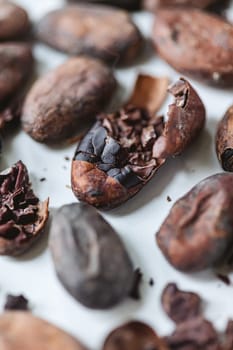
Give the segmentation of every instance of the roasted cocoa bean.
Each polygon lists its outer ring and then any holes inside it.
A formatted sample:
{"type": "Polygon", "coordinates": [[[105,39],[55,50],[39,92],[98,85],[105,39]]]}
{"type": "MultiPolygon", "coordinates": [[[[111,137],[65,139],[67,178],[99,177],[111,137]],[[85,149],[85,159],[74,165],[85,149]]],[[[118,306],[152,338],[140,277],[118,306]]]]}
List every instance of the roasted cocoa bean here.
{"type": "Polygon", "coordinates": [[[109,7],[102,6],[86,5],[81,4],[79,5],[71,5],[59,10],[53,11],[46,15],[40,22],[38,26],[38,37],[40,40],[54,48],[72,55],[85,54],[101,59],[111,64],[129,64],[138,56],[142,46],[142,37],[139,31],[126,12],[109,7]]]}
{"type": "Polygon", "coordinates": [[[128,296],[132,287],[134,272],[132,264],[122,243],[113,229],[98,213],[95,209],[85,204],[77,204],[64,205],[55,214],[53,218],[50,234],[50,247],[58,277],[63,285],[74,298],[87,307],[94,309],[104,309],[112,307],[128,296]]]}
{"type": "Polygon", "coordinates": [[[225,171],[233,172],[233,106],[228,109],[228,110],[223,118],[220,122],[218,126],[218,128],[216,136],[216,150],[219,161],[225,171]]]}
{"type": "Polygon", "coordinates": [[[103,350],[147,350],[151,349],[156,350],[168,350],[168,349],[162,339],[158,337],[156,333],[147,325],[141,322],[136,321],[132,321],[118,328],[111,332],[105,341],[103,348],[103,350]]]}
{"type": "Polygon", "coordinates": [[[29,181],[28,171],[23,163],[20,161],[13,166],[0,173],[0,254],[3,255],[13,255],[12,256],[21,254],[30,248],[33,243],[43,234],[46,222],[48,218],[48,199],[44,202],[39,202],[39,199],[34,194],[29,181]]]}
{"type": "Polygon", "coordinates": [[[66,0],[71,3],[77,2],[80,3],[88,3],[86,2],[97,4],[102,4],[119,7],[124,8],[130,10],[134,10],[138,9],[141,2],[141,0],[66,0]]]}
{"type": "Polygon", "coordinates": [[[0,46],[0,130],[11,123],[19,120],[20,114],[20,102],[26,85],[32,73],[33,63],[34,62],[31,49],[29,45],[20,43],[2,43],[0,46]]]}
{"type": "Polygon", "coordinates": [[[34,317],[31,313],[15,311],[17,312],[6,312],[0,316],[0,341],[1,349],[8,350],[62,350],[66,349],[73,350],[86,350],[75,338],[53,325],[41,319],[34,317]]]}
{"type": "Polygon", "coordinates": [[[164,310],[167,314],[174,322],[178,324],[184,322],[188,320],[196,317],[200,315],[201,307],[201,300],[198,294],[192,292],[188,292],[182,291],[178,289],[175,283],[169,283],[164,290],[162,294],[162,303],[164,310]]]}
{"type": "Polygon", "coordinates": [[[4,0],[0,0],[0,11],[1,15],[0,22],[0,41],[7,40],[14,40],[20,38],[28,33],[30,27],[30,23],[27,12],[21,7],[15,4],[10,1],[4,0]]]}
{"type": "Polygon", "coordinates": [[[71,59],[40,79],[34,84],[27,97],[23,107],[22,122],[23,128],[31,137],[40,142],[48,143],[62,141],[81,129],[85,123],[95,117],[98,112],[108,103],[115,89],[116,83],[112,73],[106,66],[99,61],[85,57],[71,59]]]}
{"type": "Polygon", "coordinates": [[[146,9],[150,11],[154,11],[159,8],[161,7],[165,7],[172,6],[172,7],[177,6],[194,7],[201,8],[205,8],[213,4],[222,2],[222,0],[174,0],[142,0],[143,6],[146,9]]]}
{"type": "Polygon", "coordinates": [[[160,248],[167,259],[175,268],[185,271],[196,271],[211,267],[221,261],[225,256],[228,250],[232,250],[233,236],[233,195],[232,191],[233,181],[233,175],[223,173],[212,176],[202,181],[194,187],[183,197],[176,202],[159,230],[157,234],[157,242],[160,248]]]}
{"type": "Polygon", "coordinates": [[[163,94],[159,89],[158,79],[150,77],[140,76],[130,103],[119,111],[111,114],[103,114],[98,116],[98,121],[81,141],[78,146],[72,164],[72,189],[77,198],[97,207],[108,209],[118,206],[136,194],[151,178],[168,157],[182,153],[186,148],[197,136],[204,125],[205,119],[205,109],[202,102],[192,87],[186,80],[182,79],[167,90],[175,97],[174,103],[169,106],[168,121],[164,121],[163,117],[157,117],[154,113],[163,99],[165,90],[164,79],[160,81],[163,87],[163,94]]]}
{"type": "Polygon", "coordinates": [[[178,325],[176,329],[172,335],[165,338],[165,341],[169,349],[170,350],[221,350],[220,344],[219,342],[218,335],[212,324],[208,321],[200,317],[198,318],[194,318],[186,321],[178,325]]]}
{"type": "Polygon", "coordinates": [[[225,87],[233,85],[233,25],[229,23],[220,17],[206,13],[200,10],[190,9],[160,9],[157,13],[153,31],[153,40],[156,48],[161,57],[175,69],[184,74],[212,85],[225,87]]]}

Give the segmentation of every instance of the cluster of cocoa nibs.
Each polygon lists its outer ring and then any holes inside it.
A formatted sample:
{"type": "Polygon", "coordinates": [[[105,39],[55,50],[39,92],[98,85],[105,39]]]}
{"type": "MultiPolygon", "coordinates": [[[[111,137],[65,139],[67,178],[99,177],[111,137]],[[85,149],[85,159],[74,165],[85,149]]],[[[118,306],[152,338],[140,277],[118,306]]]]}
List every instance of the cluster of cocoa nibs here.
{"type": "Polygon", "coordinates": [[[20,161],[12,167],[0,173],[0,237],[17,242],[21,242],[28,239],[35,232],[35,223],[37,219],[38,209],[38,198],[34,194],[31,188],[27,170],[23,163],[20,161]]]}

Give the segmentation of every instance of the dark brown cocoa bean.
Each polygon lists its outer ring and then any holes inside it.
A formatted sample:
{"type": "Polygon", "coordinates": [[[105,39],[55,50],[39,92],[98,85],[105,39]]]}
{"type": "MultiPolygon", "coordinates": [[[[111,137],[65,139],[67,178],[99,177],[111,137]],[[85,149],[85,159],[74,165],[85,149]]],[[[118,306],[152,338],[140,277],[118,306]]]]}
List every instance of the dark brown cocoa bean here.
{"type": "Polygon", "coordinates": [[[111,70],[99,61],[85,57],[71,59],[40,79],[34,84],[27,97],[23,107],[22,122],[23,128],[31,137],[40,142],[48,143],[62,141],[69,137],[74,133],[80,131],[84,124],[93,119],[96,115],[109,101],[116,87],[116,83],[111,70]]]}
{"type": "Polygon", "coordinates": [[[102,4],[119,7],[124,8],[130,10],[134,10],[138,9],[141,2],[141,0],[66,0],[71,3],[77,2],[80,3],[88,3],[86,2],[97,4],[102,4]]]}
{"type": "Polygon", "coordinates": [[[174,322],[178,324],[199,316],[201,311],[200,309],[201,301],[200,296],[195,293],[182,291],[177,288],[176,284],[172,283],[169,283],[164,290],[162,294],[162,303],[164,310],[167,314],[174,322]]]}
{"type": "Polygon", "coordinates": [[[178,325],[176,329],[172,335],[165,338],[165,341],[169,349],[170,350],[221,350],[219,342],[218,335],[212,324],[208,321],[200,317],[198,318],[194,318],[182,323],[178,325]]]}
{"type": "Polygon", "coordinates": [[[175,268],[185,271],[196,271],[211,267],[221,261],[225,256],[228,250],[232,250],[233,236],[233,195],[232,191],[233,181],[233,175],[223,173],[212,176],[202,181],[188,192],[187,194],[176,202],[159,230],[157,234],[157,242],[160,248],[167,259],[175,268]]]}
{"type": "Polygon", "coordinates": [[[142,46],[142,37],[139,31],[128,15],[125,11],[103,6],[85,5],[71,5],[59,10],[53,11],[46,15],[40,22],[38,26],[38,37],[40,40],[56,49],[73,55],[82,54],[86,54],[103,60],[112,64],[129,64],[138,56],[142,46]]]}
{"type": "Polygon", "coordinates": [[[172,7],[177,6],[194,7],[201,8],[205,8],[209,6],[210,5],[220,2],[222,2],[222,0],[174,0],[142,0],[143,6],[146,9],[150,11],[154,11],[159,8],[161,7],[165,7],[172,6],[172,7]]]}
{"type": "Polygon", "coordinates": [[[7,40],[12,40],[18,39],[27,34],[30,28],[30,23],[27,12],[21,7],[17,5],[10,1],[4,0],[0,0],[0,12],[1,16],[0,21],[0,41],[7,40]]]}
{"type": "Polygon", "coordinates": [[[215,15],[208,14],[200,10],[190,9],[173,9],[160,9],[157,13],[153,31],[153,40],[156,48],[161,57],[175,69],[184,74],[212,85],[225,87],[233,85],[233,26],[222,18],[215,15]]]}
{"type": "Polygon", "coordinates": [[[44,231],[45,225],[48,218],[48,199],[44,202],[40,202],[33,192],[26,167],[20,160],[13,166],[0,173],[0,254],[3,255],[13,255],[12,256],[21,254],[30,248],[33,243],[41,236],[44,231]]]}
{"type": "Polygon", "coordinates": [[[218,126],[218,128],[216,136],[216,150],[219,161],[225,171],[228,171],[233,172],[233,106],[228,109],[228,110],[223,118],[220,122],[218,126]]]}
{"type": "Polygon", "coordinates": [[[151,327],[141,322],[136,321],[132,321],[118,328],[111,332],[105,341],[103,348],[103,350],[147,350],[151,349],[156,350],[168,350],[168,349],[162,339],[158,337],[151,327]]]}
{"type": "Polygon", "coordinates": [[[95,209],[85,204],[77,204],[64,205],[54,214],[50,235],[50,247],[58,277],[63,285],[74,298],[87,307],[94,309],[104,309],[112,307],[129,295],[133,284],[134,272],[132,264],[122,243],[113,229],[98,213],[95,209]]]}
{"type": "Polygon", "coordinates": [[[182,79],[170,88],[169,92],[175,96],[175,102],[169,106],[168,121],[164,121],[163,117],[157,117],[154,113],[164,98],[165,86],[164,79],[158,79],[150,77],[140,76],[135,88],[135,92],[130,100],[131,105],[127,105],[121,110],[115,113],[99,115],[97,122],[82,140],[78,146],[72,164],[72,189],[77,198],[97,207],[109,209],[121,204],[136,194],[151,178],[168,157],[182,153],[198,134],[205,124],[205,110],[202,102],[195,91],[188,82],[182,79]]]}
{"type": "Polygon", "coordinates": [[[53,325],[26,312],[15,312],[6,312],[0,316],[0,341],[1,349],[8,350],[62,350],[66,349],[73,350],[86,350],[75,338],[53,325]]]}

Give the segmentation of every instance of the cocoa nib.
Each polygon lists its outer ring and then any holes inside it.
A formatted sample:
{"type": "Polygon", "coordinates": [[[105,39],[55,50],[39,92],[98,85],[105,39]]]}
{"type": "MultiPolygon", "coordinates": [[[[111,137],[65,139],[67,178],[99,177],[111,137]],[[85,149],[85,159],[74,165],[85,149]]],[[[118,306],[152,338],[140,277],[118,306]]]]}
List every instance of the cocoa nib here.
{"type": "Polygon", "coordinates": [[[146,324],[141,322],[135,321],[127,323],[111,332],[108,336],[104,343],[103,350],[147,350],[168,350],[168,349],[162,339],[158,337],[156,333],[146,324]]]}
{"type": "Polygon", "coordinates": [[[195,9],[169,8],[171,9],[162,9],[157,12],[153,32],[153,40],[157,51],[163,59],[171,65],[175,69],[181,73],[215,86],[233,86],[233,25],[217,15],[209,14],[203,11],[195,9]]]}
{"type": "Polygon", "coordinates": [[[165,95],[164,79],[161,79],[162,90],[158,89],[161,85],[157,82],[152,83],[152,79],[159,80],[151,77],[139,76],[132,98],[130,99],[131,105],[127,105],[119,111],[111,114],[103,114],[98,116],[98,121],[81,141],[77,148],[72,164],[72,190],[79,199],[97,207],[106,208],[112,208],[124,202],[137,193],[151,178],[168,157],[182,153],[198,134],[204,125],[205,117],[205,109],[202,102],[197,94],[186,80],[182,79],[169,88],[169,92],[175,96],[175,102],[169,106],[168,117],[166,122],[163,117],[155,116],[155,112],[161,104],[165,95]],[[143,96],[145,106],[143,107],[143,96]],[[159,91],[158,96],[155,91],[159,91]]]}
{"type": "Polygon", "coordinates": [[[4,306],[4,310],[22,310],[26,311],[29,310],[28,301],[23,295],[14,296],[9,294],[7,297],[6,302],[4,306]]]}
{"type": "Polygon", "coordinates": [[[185,271],[196,271],[211,267],[217,264],[223,260],[227,252],[232,249],[233,237],[233,196],[232,192],[233,180],[233,175],[223,173],[212,176],[202,181],[183,197],[176,202],[159,230],[157,234],[157,242],[164,255],[175,268],[185,271]]]}
{"type": "Polygon", "coordinates": [[[223,118],[220,122],[218,126],[218,128],[216,136],[216,150],[218,158],[221,164],[223,169],[227,171],[233,172],[233,106],[228,109],[228,110],[223,118]]]}
{"type": "Polygon", "coordinates": [[[13,166],[0,173],[0,254],[5,255],[19,255],[28,249],[41,235],[48,217],[48,199],[44,202],[39,202],[39,199],[34,194],[30,184],[27,170],[24,164],[20,161],[13,166]]]}
{"type": "Polygon", "coordinates": [[[38,29],[38,38],[45,43],[59,50],[73,55],[82,54],[86,54],[103,60],[111,64],[130,64],[139,54],[142,47],[143,41],[142,37],[138,29],[131,19],[129,15],[126,11],[115,9],[107,6],[84,4],[65,6],[64,8],[50,12],[39,22],[38,29]]]}
{"type": "Polygon", "coordinates": [[[170,282],[164,290],[162,296],[162,304],[164,309],[167,314],[174,322],[179,323],[184,322],[199,315],[200,315],[200,307],[201,301],[200,296],[196,294],[191,292],[186,292],[182,291],[177,288],[176,284],[170,282]]]}

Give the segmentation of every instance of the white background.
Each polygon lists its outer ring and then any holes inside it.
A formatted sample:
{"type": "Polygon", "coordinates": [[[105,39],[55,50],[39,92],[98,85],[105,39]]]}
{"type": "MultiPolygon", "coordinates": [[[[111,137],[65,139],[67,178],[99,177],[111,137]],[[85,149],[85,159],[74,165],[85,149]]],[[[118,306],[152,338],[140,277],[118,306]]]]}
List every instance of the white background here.
{"type": "MultiPolygon", "coordinates": [[[[183,274],[174,270],[166,261],[156,246],[154,236],[173,203],[194,185],[207,176],[222,171],[217,161],[214,148],[214,137],[217,123],[233,101],[233,90],[220,90],[208,87],[193,81],[195,87],[205,103],[208,118],[206,128],[196,143],[181,156],[170,160],[162,167],[147,186],[134,198],[119,208],[108,213],[104,216],[114,227],[122,238],[136,267],[140,267],[143,272],[143,282],[141,286],[142,298],[140,302],[129,300],[109,311],[90,311],[73,300],[56,279],[46,240],[37,246],[29,253],[18,259],[0,257],[0,301],[2,306],[7,293],[22,293],[31,300],[34,314],[51,321],[75,335],[91,349],[100,349],[106,334],[116,326],[130,319],[139,319],[147,322],[163,335],[171,331],[173,326],[161,309],[160,300],[161,291],[167,282],[176,281],[181,288],[200,292],[204,300],[204,311],[207,318],[213,321],[218,329],[224,329],[228,317],[233,317],[233,286],[227,286],[217,279],[213,270],[197,274],[183,274]],[[155,281],[154,287],[150,287],[148,281],[152,276],[155,281]],[[171,204],[166,199],[168,194],[172,199],[171,204]]],[[[70,184],[70,163],[63,158],[67,156],[72,157],[76,146],[50,148],[35,142],[23,132],[19,131],[13,135],[4,138],[4,146],[1,164],[2,169],[21,159],[28,167],[35,192],[43,200],[49,195],[52,208],[75,201],[72,191],[65,186],[70,184]],[[41,177],[46,177],[46,181],[40,182],[41,177]]],[[[139,63],[128,69],[117,70],[116,75],[121,87],[122,101],[127,99],[136,77],[140,71],[160,76],[167,75],[174,81],[180,76],[149,50],[139,63]]],[[[38,74],[42,75],[66,60],[66,56],[58,53],[42,45],[37,45],[34,50],[38,74]]],[[[47,12],[62,5],[61,0],[18,0],[17,2],[27,8],[33,20],[37,20],[47,12]]],[[[134,14],[134,19],[146,37],[150,34],[153,16],[147,13],[134,14]]]]}

